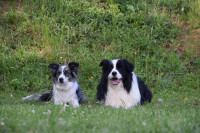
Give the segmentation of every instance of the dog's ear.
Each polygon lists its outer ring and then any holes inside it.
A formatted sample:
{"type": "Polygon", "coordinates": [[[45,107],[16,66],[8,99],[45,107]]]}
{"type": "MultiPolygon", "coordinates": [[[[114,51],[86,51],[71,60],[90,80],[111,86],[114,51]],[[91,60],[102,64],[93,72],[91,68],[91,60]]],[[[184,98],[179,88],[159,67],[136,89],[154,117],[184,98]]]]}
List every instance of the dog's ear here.
{"type": "Polygon", "coordinates": [[[133,72],[134,69],[134,65],[128,61],[124,59],[122,60],[126,68],[127,72],[133,72]]]}
{"type": "Polygon", "coordinates": [[[68,65],[71,71],[75,72],[77,75],[79,67],[79,63],[75,62],[70,62],[68,65]]]}
{"type": "Polygon", "coordinates": [[[51,65],[50,63],[48,67],[52,70],[57,70],[58,69],[60,65],[55,63],[51,63],[51,65]]]}
{"type": "Polygon", "coordinates": [[[106,59],[105,59],[101,61],[100,66],[105,66],[107,63],[108,65],[110,61],[106,59]]]}

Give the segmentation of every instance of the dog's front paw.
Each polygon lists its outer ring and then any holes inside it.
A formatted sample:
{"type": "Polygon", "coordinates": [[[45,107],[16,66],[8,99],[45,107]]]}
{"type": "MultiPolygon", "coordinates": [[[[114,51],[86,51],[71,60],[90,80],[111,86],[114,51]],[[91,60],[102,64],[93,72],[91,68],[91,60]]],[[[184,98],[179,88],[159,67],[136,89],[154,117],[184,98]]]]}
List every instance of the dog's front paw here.
{"type": "Polygon", "coordinates": [[[105,104],[105,100],[101,100],[96,103],[99,103],[101,105],[105,104]]]}
{"type": "Polygon", "coordinates": [[[73,107],[76,107],[74,108],[80,107],[79,103],[78,105],[73,105],[73,107]]]}
{"type": "Polygon", "coordinates": [[[62,105],[64,103],[60,100],[54,100],[54,104],[57,105],[62,105]]]}
{"type": "Polygon", "coordinates": [[[80,105],[77,100],[75,100],[72,102],[72,106],[75,107],[80,107],[80,105]]]}

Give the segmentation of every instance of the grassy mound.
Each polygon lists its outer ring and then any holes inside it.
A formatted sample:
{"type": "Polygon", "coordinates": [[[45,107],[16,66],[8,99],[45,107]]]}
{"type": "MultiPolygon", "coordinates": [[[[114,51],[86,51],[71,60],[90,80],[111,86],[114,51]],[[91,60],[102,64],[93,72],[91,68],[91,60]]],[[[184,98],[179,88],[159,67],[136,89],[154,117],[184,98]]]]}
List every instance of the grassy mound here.
{"type": "MultiPolygon", "coordinates": [[[[200,81],[200,61],[198,48],[200,51],[199,43],[194,41],[195,37],[189,37],[200,27],[199,1],[178,0],[180,1],[168,0],[161,1],[159,0],[71,0],[45,0],[11,1],[0,1],[0,45],[0,95],[2,107],[0,107],[1,115],[4,120],[0,121],[6,124],[0,126],[1,131],[15,131],[28,132],[32,122],[36,123],[30,131],[37,132],[41,131],[48,132],[48,128],[52,128],[52,132],[63,126],[61,125],[56,125],[57,119],[61,117],[73,117],[74,108],[69,108],[68,113],[56,117],[56,113],[50,117],[43,117],[42,112],[47,110],[48,108],[58,113],[61,107],[54,107],[53,105],[39,104],[33,105],[26,103],[25,104],[20,101],[21,97],[31,93],[41,93],[52,88],[50,73],[47,67],[49,63],[59,63],[63,65],[73,61],[80,62],[80,68],[78,80],[83,91],[88,98],[88,102],[84,105],[82,109],[78,109],[79,115],[60,132],[69,131],[69,127],[74,127],[71,132],[86,131],[109,132],[111,131],[122,132],[120,125],[124,124],[125,132],[135,131],[146,132],[165,132],[169,131],[176,132],[194,132],[200,130],[199,112],[197,110],[200,106],[199,93],[200,81]],[[153,92],[154,98],[152,104],[125,111],[121,109],[117,110],[100,107],[95,103],[96,88],[100,79],[101,74],[100,61],[104,59],[116,59],[119,58],[127,59],[135,65],[135,73],[142,78],[153,92]],[[44,122],[38,122],[41,117],[46,122],[51,124],[44,127],[34,128],[44,122]],[[31,110],[37,110],[41,110],[37,116],[32,119],[31,110]],[[162,98],[165,102],[161,105],[157,103],[157,98],[162,98]],[[14,117],[20,119],[23,115],[27,118],[15,121],[14,117]],[[18,110],[17,115],[13,113],[13,107],[18,110]],[[87,106],[87,104],[94,106],[91,110],[87,106]],[[185,111],[178,111],[186,108],[193,108],[185,111]],[[118,128],[112,123],[118,121],[118,128]],[[107,115],[113,116],[105,120],[107,115]],[[144,114],[149,118],[145,121],[144,114]],[[16,123],[26,123],[24,126],[16,123]],[[86,113],[82,116],[81,110],[86,113]],[[106,122],[110,124],[105,128],[106,122]],[[97,121],[94,119],[97,113],[97,121]],[[191,123],[186,126],[185,122],[191,123]],[[182,34],[184,29],[186,34],[182,34]],[[189,38],[185,42],[184,38],[189,38]],[[148,126],[144,130],[143,126],[148,126]],[[132,118],[130,115],[137,116],[132,118]],[[75,129],[76,126],[80,126],[79,128],[75,129]],[[88,117],[82,120],[82,117],[88,117]],[[78,118],[80,121],[76,122],[78,118]]],[[[199,31],[194,34],[200,35],[199,31]]]]}

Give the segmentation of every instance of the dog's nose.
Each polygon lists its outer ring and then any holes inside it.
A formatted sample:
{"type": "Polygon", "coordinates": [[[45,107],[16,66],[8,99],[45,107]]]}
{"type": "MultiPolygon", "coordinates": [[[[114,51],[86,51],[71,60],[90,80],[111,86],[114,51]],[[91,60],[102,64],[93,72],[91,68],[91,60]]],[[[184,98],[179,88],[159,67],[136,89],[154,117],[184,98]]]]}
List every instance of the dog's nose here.
{"type": "Polygon", "coordinates": [[[63,78],[59,78],[59,82],[62,83],[63,83],[63,78]]]}
{"type": "Polygon", "coordinates": [[[112,71],[112,75],[115,76],[117,75],[117,72],[114,71],[113,73],[112,71]]]}

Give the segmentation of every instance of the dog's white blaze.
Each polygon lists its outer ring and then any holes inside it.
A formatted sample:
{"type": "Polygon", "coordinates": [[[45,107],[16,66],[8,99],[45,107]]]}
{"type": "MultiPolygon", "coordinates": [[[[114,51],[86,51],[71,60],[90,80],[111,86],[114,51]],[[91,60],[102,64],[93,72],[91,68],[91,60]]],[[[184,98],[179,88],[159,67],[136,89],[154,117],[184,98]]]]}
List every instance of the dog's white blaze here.
{"type": "Polygon", "coordinates": [[[116,86],[117,85],[112,85],[112,84],[109,80],[108,83],[108,89],[106,97],[105,105],[108,106],[116,107],[117,108],[121,107],[128,108],[140,104],[141,95],[140,94],[138,85],[137,78],[134,72],[132,72],[133,77],[132,86],[130,91],[128,94],[127,92],[123,86],[123,83],[121,82],[116,86]]]}
{"type": "Polygon", "coordinates": [[[115,72],[113,71],[117,72],[116,78],[120,79],[121,77],[122,79],[122,76],[117,69],[116,66],[118,60],[112,60],[113,65],[113,69],[111,71],[108,76],[110,79],[113,78],[112,72],[115,72]]]}
{"type": "Polygon", "coordinates": [[[78,83],[76,82],[68,82],[66,83],[58,84],[54,84],[53,89],[53,94],[54,94],[53,96],[54,104],[58,105],[62,104],[66,104],[67,103],[71,104],[75,107],[79,107],[78,99],[76,93],[76,91],[78,87],[78,83]]]}
{"type": "Polygon", "coordinates": [[[61,66],[62,71],[61,72],[60,76],[58,77],[58,81],[59,83],[59,78],[63,78],[63,82],[66,83],[64,82],[68,82],[68,78],[64,75],[64,68],[65,70],[66,66],[61,66]]]}

